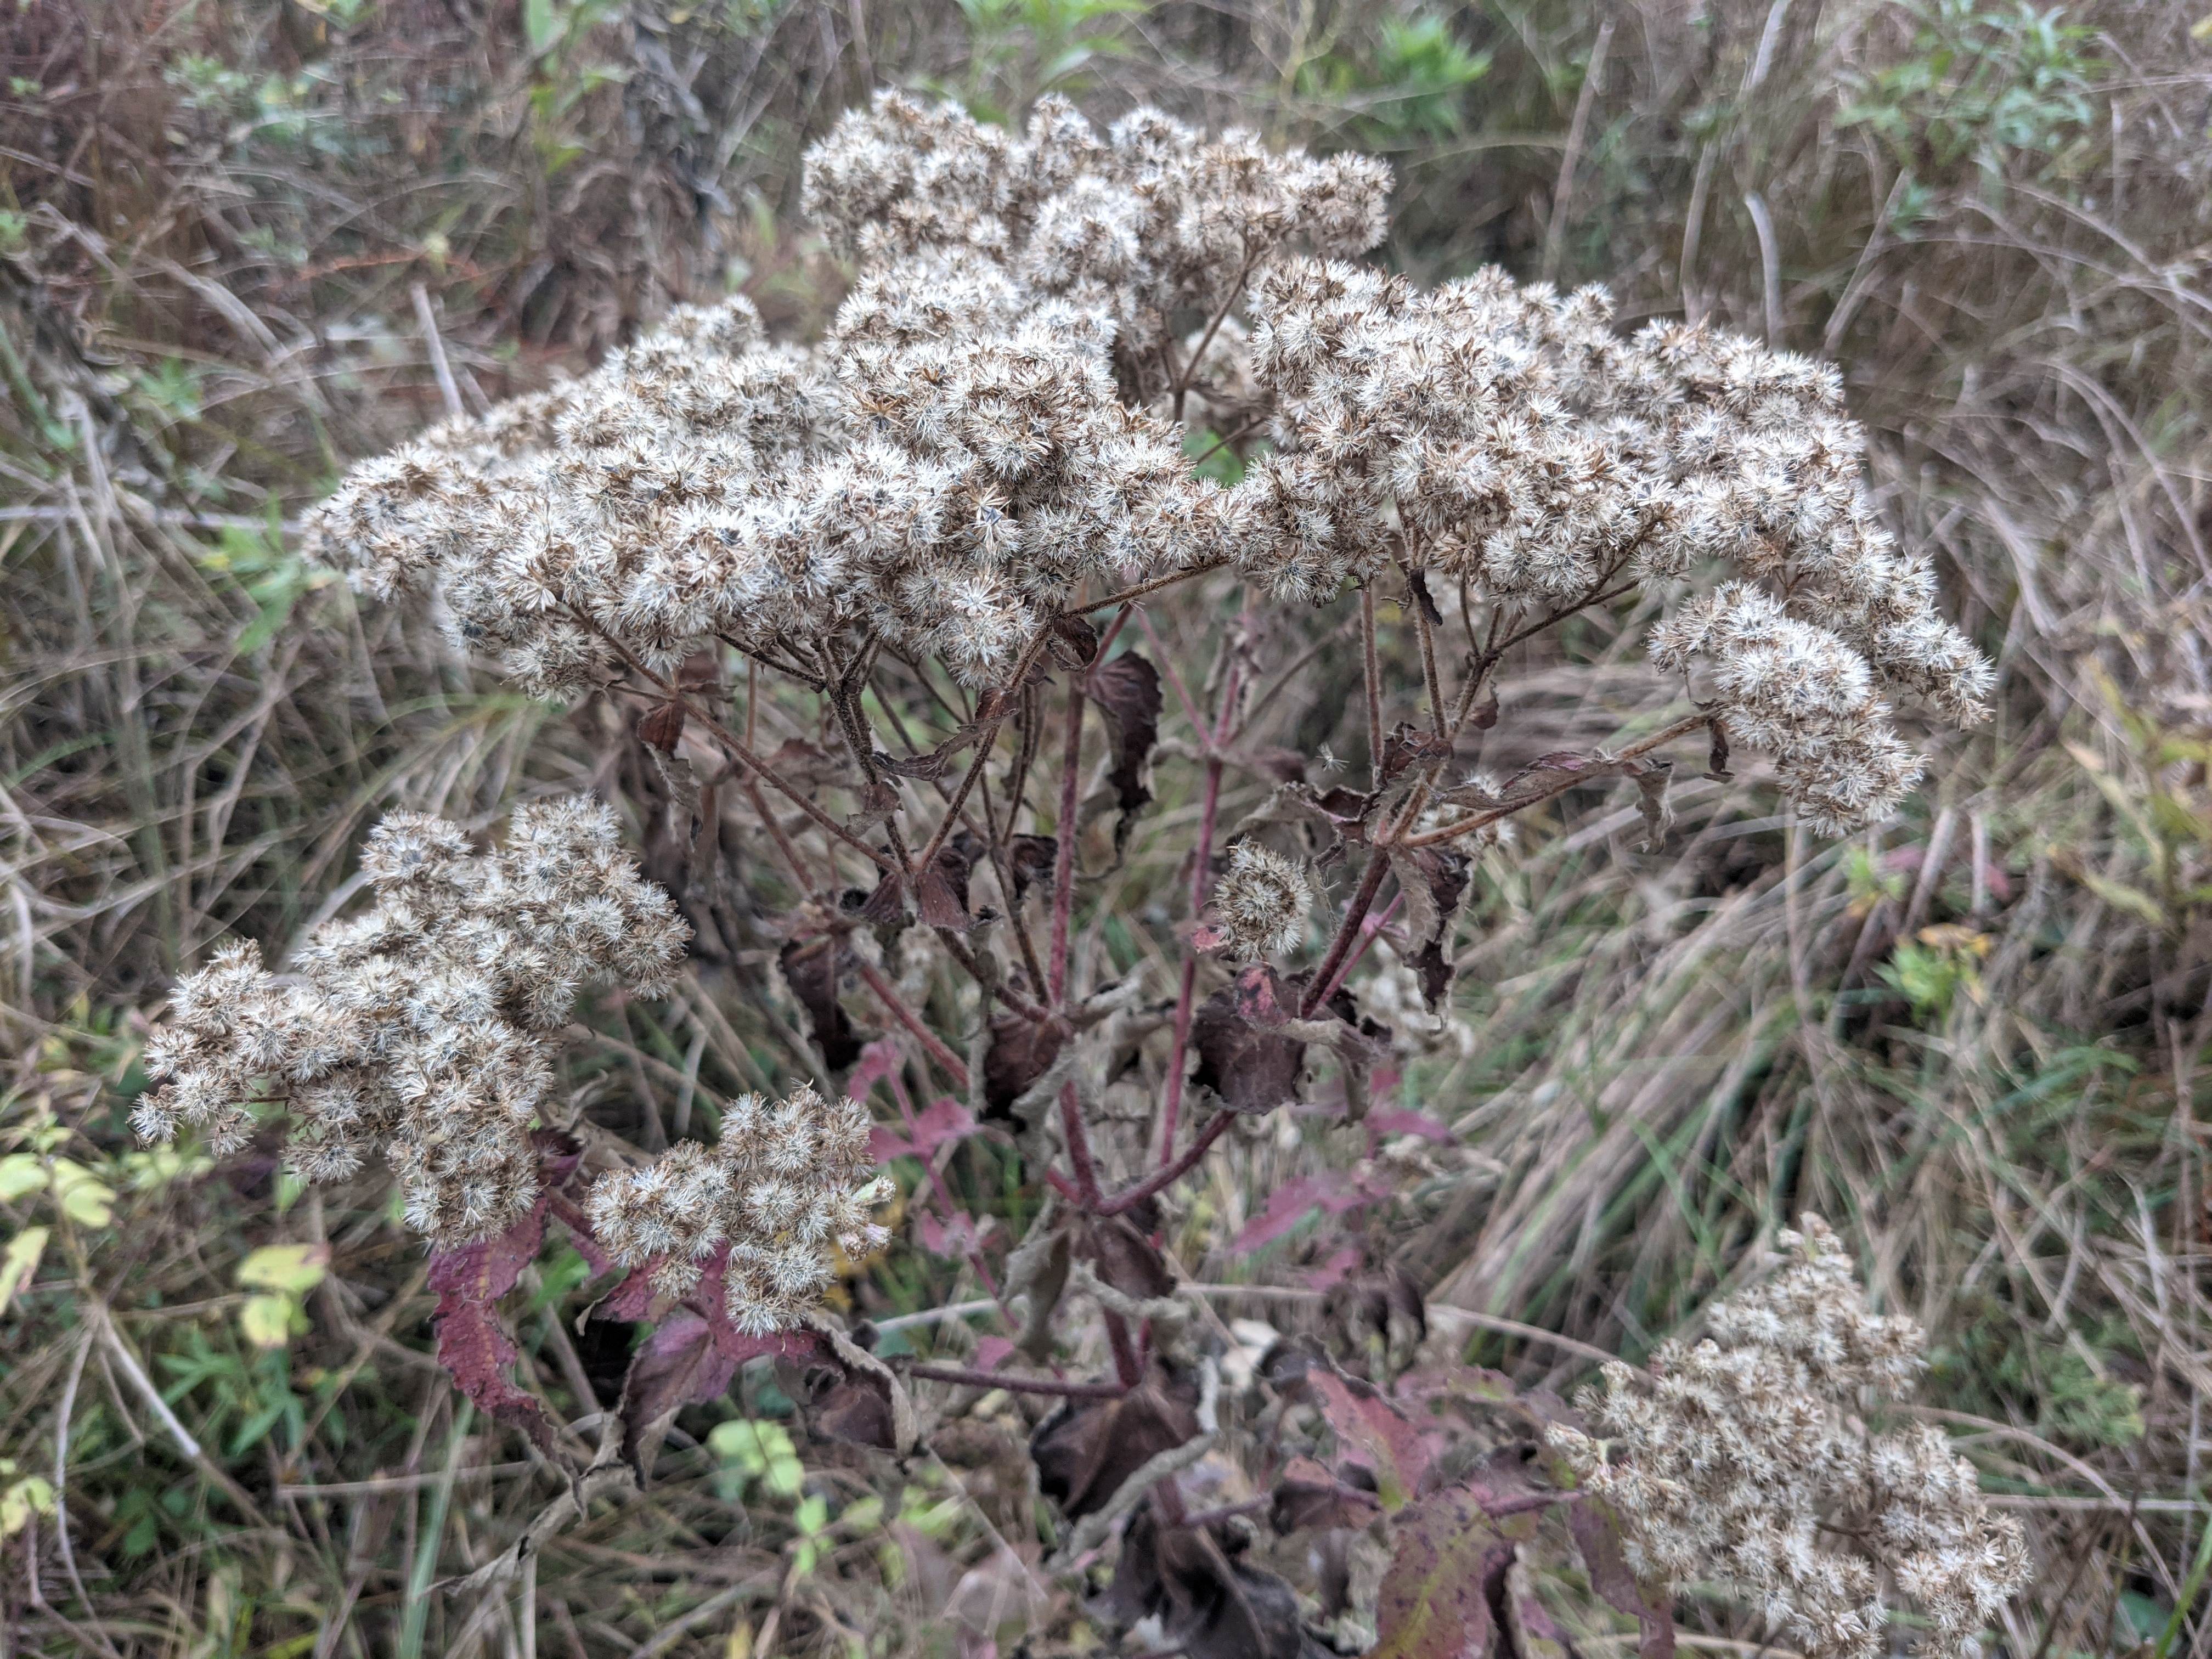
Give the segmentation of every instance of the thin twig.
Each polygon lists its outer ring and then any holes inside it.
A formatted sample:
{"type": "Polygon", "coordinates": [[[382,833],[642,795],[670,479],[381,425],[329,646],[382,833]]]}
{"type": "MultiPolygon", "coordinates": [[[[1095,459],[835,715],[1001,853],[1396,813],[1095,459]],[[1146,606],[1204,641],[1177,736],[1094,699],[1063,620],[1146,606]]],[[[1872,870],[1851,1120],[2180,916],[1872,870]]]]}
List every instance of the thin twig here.
{"type": "Polygon", "coordinates": [[[965,1367],[921,1363],[900,1365],[905,1374],[925,1380],[1014,1392],[1085,1399],[1119,1399],[1128,1392],[1127,1387],[1120,1383],[1079,1382],[1055,1378],[993,1372],[965,1367]]]}

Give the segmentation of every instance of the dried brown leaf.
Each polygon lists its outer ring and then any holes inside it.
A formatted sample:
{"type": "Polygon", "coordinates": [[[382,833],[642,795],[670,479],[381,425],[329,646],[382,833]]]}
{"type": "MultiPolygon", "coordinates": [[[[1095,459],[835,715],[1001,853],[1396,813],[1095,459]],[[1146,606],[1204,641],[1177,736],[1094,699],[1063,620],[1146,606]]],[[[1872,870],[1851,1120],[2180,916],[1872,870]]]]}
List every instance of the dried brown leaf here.
{"type": "Polygon", "coordinates": [[[1030,1455],[1036,1467],[1040,1489],[1073,1520],[1104,1507],[1127,1477],[1156,1455],[1185,1443],[1200,1432],[1196,1412],[1199,1391],[1192,1380],[1170,1376],[1156,1367],[1139,1384],[1118,1399],[1069,1401],[1041,1424],[1030,1440],[1030,1455]]]}
{"type": "Polygon", "coordinates": [[[793,996],[805,1011],[815,1041],[829,1069],[842,1072],[860,1058],[863,1047],[838,998],[839,960],[838,940],[826,935],[786,944],[779,953],[779,966],[793,996]]]}
{"type": "Polygon", "coordinates": [[[1124,845],[1137,813],[1153,799],[1149,783],[1149,759],[1158,739],[1163,698],[1159,672],[1149,660],[1134,651],[1127,651],[1091,671],[1086,684],[1090,695],[1113,720],[1116,740],[1108,780],[1115,788],[1118,813],[1114,836],[1117,851],[1124,845]]]}

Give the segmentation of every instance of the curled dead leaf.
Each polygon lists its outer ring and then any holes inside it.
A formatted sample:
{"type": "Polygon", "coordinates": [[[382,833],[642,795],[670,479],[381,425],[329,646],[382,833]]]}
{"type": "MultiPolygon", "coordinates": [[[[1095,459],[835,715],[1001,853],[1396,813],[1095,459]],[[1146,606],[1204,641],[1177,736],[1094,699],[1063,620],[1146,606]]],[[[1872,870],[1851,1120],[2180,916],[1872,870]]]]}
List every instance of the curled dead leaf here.
{"type": "Polygon", "coordinates": [[[1116,739],[1108,780],[1115,789],[1118,814],[1114,835],[1117,853],[1124,845],[1137,813],[1153,799],[1149,781],[1150,757],[1158,739],[1163,698],[1159,672],[1149,660],[1133,651],[1127,651],[1091,671],[1086,684],[1089,694],[1113,720],[1116,739]]]}
{"type": "Polygon", "coordinates": [[[1040,1490],[1073,1520],[1104,1507],[1129,1476],[1158,1454],[1179,1447],[1199,1434],[1197,1382],[1188,1378],[1173,1376],[1156,1366],[1134,1389],[1115,1399],[1069,1401],[1041,1424],[1031,1437],[1030,1453],[1037,1470],[1040,1490]]]}
{"type": "Polygon", "coordinates": [[[1231,1553],[1212,1528],[1160,1525],[1148,1500],[1130,1517],[1114,1578],[1098,1604],[1101,1613],[1125,1630],[1147,1620],[1157,1620],[1167,1646],[1196,1659],[1297,1659],[1325,1652],[1304,1631],[1295,1593],[1282,1578],[1254,1567],[1231,1553]]]}
{"type": "Polygon", "coordinates": [[[859,1059],[863,1047],[838,997],[839,963],[838,940],[825,935],[786,944],[779,953],[779,966],[791,993],[806,1013],[812,1034],[828,1068],[842,1072],[859,1059]]]}

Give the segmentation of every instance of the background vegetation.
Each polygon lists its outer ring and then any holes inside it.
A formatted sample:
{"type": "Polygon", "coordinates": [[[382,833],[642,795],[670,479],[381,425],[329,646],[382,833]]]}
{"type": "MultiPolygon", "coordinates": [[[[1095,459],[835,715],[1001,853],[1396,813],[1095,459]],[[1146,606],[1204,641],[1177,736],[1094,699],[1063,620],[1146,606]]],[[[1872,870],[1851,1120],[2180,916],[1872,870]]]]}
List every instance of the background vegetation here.
{"type": "MultiPolygon", "coordinates": [[[[1575,797],[1480,869],[1463,939],[1457,1048],[1410,1066],[1407,1096],[1455,1132],[1423,1156],[1419,1224],[1395,1249],[1481,1360],[1559,1387],[1687,1326],[1776,1226],[1819,1208],[1859,1251],[1880,1298],[1936,1333],[1930,1411],[2030,1527],[2039,1571],[2004,1635],[2017,1659],[2212,1644],[2204,1407],[2212,1367],[2204,1062],[2212,1026],[2212,15],[2167,0],[2037,9],[1954,0],[1135,4],[1135,0],[26,0],[0,20],[0,1651],[216,1656],[975,1651],[1030,1624],[1036,1652],[1096,1639],[1037,1620],[988,1540],[1024,1526],[1015,1406],[987,1399],[889,1507],[854,1465],[793,1443],[772,1380],[683,1421],[653,1491],[549,1547],[520,1603],[431,1593],[499,1550],[544,1498],[515,1443],[475,1419],[429,1359],[422,1254],[385,1208],[298,1193],[266,1155],[221,1167],[129,1141],[138,1049],[168,981],[230,928],[284,939],[346,901],[364,824],[400,804],[489,826],[525,786],[625,787],[598,714],[532,705],[454,657],[424,617],[356,604],[297,557],[289,521],[353,458],[592,357],[678,300],[742,287],[775,325],[805,327],[836,305],[842,275],[795,223],[799,154],[872,84],[897,82],[1002,114],[1054,88],[1109,115],[1149,98],[1193,118],[1389,155],[1400,174],[1392,260],[1431,279],[1481,264],[1613,287],[1629,319],[1686,312],[1842,361],[1896,522],[1940,561],[1949,605],[2005,670],[1997,720],[1948,743],[1904,818],[1842,847],[1799,836],[1751,775],[1686,786],[1668,850],[1633,854],[1635,811],[1575,797]]],[[[571,1079],[608,1121],[649,1145],[687,1079],[803,1077],[790,1012],[736,979],[696,984],[668,1007],[601,1003],[571,1079]]],[[[1234,1260],[1221,1247],[1329,1150],[1325,1126],[1233,1141],[1171,1236],[1195,1277],[1290,1286],[1330,1245],[1311,1217],[1234,1260]]],[[[1649,696],[1634,617],[1571,636],[1504,726],[1529,753],[1601,738],[1649,696]]],[[[853,1269],[844,1295],[882,1322],[966,1295],[949,1262],[902,1245],[853,1269]]],[[[538,1382],[580,1419],[623,1367],[542,1314],[526,1319],[538,1382]]],[[[1324,647],[1297,689],[1324,743],[1358,663],[1324,647]]],[[[1719,1599],[1686,1610],[1712,1648],[1750,1652],[1757,1625],[1719,1599]]],[[[545,1310],[585,1272],[550,1257],[526,1288],[545,1310]]],[[[1287,1330],[1311,1310],[1282,1295],[1225,1306],[1287,1330]]]]}

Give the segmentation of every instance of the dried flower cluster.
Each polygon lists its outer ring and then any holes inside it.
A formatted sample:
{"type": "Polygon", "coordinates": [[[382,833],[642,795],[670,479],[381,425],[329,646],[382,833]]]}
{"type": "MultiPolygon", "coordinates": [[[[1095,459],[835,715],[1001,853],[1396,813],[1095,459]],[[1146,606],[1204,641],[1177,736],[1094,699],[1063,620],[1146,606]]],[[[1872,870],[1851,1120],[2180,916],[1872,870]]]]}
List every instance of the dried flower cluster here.
{"type": "Polygon", "coordinates": [[[662,672],[716,636],[822,681],[837,672],[839,641],[864,633],[941,660],[971,684],[998,678],[1091,577],[1112,584],[1230,562],[1283,599],[1320,602],[1396,564],[1497,604],[1562,610],[1718,565],[1743,579],[1679,610],[1653,640],[1662,668],[1711,663],[1711,705],[1736,741],[1774,753],[1790,796],[1826,830],[1881,817],[1918,776],[1919,761],[1893,731],[1884,689],[1916,691],[1952,720],[1978,719],[1990,671],[1961,635],[1936,615],[1929,567],[1894,549],[1866,498],[1862,431],[1844,416],[1832,369],[1705,328],[1656,325],[1622,338],[1598,289],[1562,296],[1491,271],[1431,291],[1340,261],[1380,240],[1389,175],[1378,161],[1269,153],[1249,133],[1206,139],[1150,110],[1098,134],[1064,100],[1043,100],[1022,137],[887,93],[810,154],[807,210],[864,268],[827,339],[810,352],[766,344],[744,301],[689,312],[575,384],[446,428],[355,472],[317,517],[320,552],[379,595],[438,586],[457,631],[539,693],[572,692],[637,659],[662,672]],[[1266,435],[1271,447],[1232,488],[1197,475],[1176,422],[1193,398],[1216,423],[1266,435]],[[1193,316],[1208,325],[1178,342],[1170,320],[1193,316]]]}
{"type": "Polygon", "coordinates": [[[1156,113],[1131,117],[1103,143],[1064,101],[1041,104],[1025,142],[890,95],[847,120],[811,159],[809,194],[821,216],[885,264],[864,276],[821,348],[808,355],[761,344],[757,316],[743,301],[689,313],[578,383],[473,422],[456,422],[356,472],[316,517],[319,553],[381,597],[437,584],[463,640],[498,652],[525,685],[548,694],[582,688],[628,653],[665,669],[714,635],[818,669],[823,640],[863,627],[912,652],[937,654],[972,683],[1005,671],[1047,615],[1092,574],[1132,576],[1225,555],[1237,533],[1226,492],[1190,473],[1172,424],[1123,402],[1112,371],[1112,349],[1138,350],[1177,308],[1216,302],[1279,246],[1358,252],[1379,237],[1388,173],[1375,162],[1271,156],[1249,137],[1206,143],[1156,113]]]}
{"type": "Polygon", "coordinates": [[[1022,137],[977,121],[952,104],[928,110],[896,94],[884,93],[868,112],[851,113],[809,155],[804,209],[811,219],[866,261],[880,264],[967,249],[999,266],[1033,296],[1062,298],[1103,316],[1122,351],[1133,359],[1162,349],[1176,313],[1216,315],[1232,306],[1249,276],[1296,248],[1326,257],[1352,257],[1372,248],[1385,234],[1390,172],[1381,161],[1348,154],[1320,161],[1297,151],[1272,154],[1255,133],[1235,131],[1209,139],[1152,108],[1137,109],[1101,136],[1062,98],[1041,99],[1022,137]]]}
{"type": "Polygon", "coordinates": [[[1912,690],[1955,722],[1978,720],[1992,671],[1961,634],[1936,614],[1930,568],[1899,552],[1875,520],[1863,483],[1863,433],[1842,413],[1840,380],[1832,368],[1707,329],[1656,324],[1626,339],[1613,331],[1609,301],[1595,289],[1563,296],[1490,270],[1427,293],[1374,270],[1310,261],[1269,273],[1255,291],[1251,370],[1274,402],[1277,450],[1247,482],[1273,490],[1279,584],[1322,597],[1346,577],[1365,580],[1396,557],[1486,599],[1558,611],[1719,564],[1746,577],[1684,607],[1653,638],[1659,665],[1683,671],[1692,656],[1729,660],[1706,694],[1733,738],[1776,754],[1789,793],[1825,829],[1843,830],[1885,816],[1918,776],[1918,759],[1895,738],[1879,685],[1912,690]]]}
{"type": "Polygon", "coordinates": [[[281,1106],[290,1118],[289,1166],[310,1182],[346,1178],[380,1146],[402,1181],[408,1223],[444,1249],[499,1231],[536,1200],[539,1173],[529,1133],[552,1080],[549,1035],[564,1023],[587,979],[656,994],[680,963],[688,931],[663,891],[641,879],[605,806],[580,797],[527,805],[514,812],[505,847],[479,854],[459,826],[416,812],[391,815],[369,835],[362,861],[378,902],[367,914],[321,927],[281,976],[264,968],[258,945],[230,945],[173,990],[168,1024],[147,1048],[147,1073],[161,1085],[136,1108],[134,1125],[143,1137],[167,1139],[185,1125],[202,1132],[219,1152],[236,1149],[253,1130],[256,1105],[281,1106]]]}
{"type": "Polygon", "coordinates": [[[1667,1343],[1654,1355],[1648,1386],[1618,1363],[1583,1401],[1597,1438],[1561,1427],[1553,1435],[1588,1486],[1617,1508],[1626,1525],[1631,1563],[1640,1573],[1676,1587],[1694,1580],[1721,1579],[1755,1601],[1772,1626],[1817,1659],[1869,1659],[1882,1649],[1886,1584],[1913,1600],[1928,1621],[1923,1655],[1960,1655],[2028,1571],[2019,1524],[1988,1512],[1972,1469],[1932,1427],[1874,1435],[1855,1414],[1862,1390],[1895,1396],[1919,1370],[1922,1333],[1910,1319],[1870,1315],[1842,1246],[1817,1216],[1781,1238],[1796,1259],[1769,1284],[1724,1300],[1711,1311],[1711,1336],[1692,1346],[1667,1343]]]}
{"type": "Polygon", "coordinates": [[[1286,954],[1303,944],[1314,892],[1299,864],[1254,840],[1246,839],[1234,845],[1214,890],[1213,902],[1224,945],[1231,954],[1246,960],[1286,954]]]}
{"type": "Polygon", "coordinates": [[[683,1141],[646,1167],[602,1176],[591,1188],[587,1206],[594,1236],[619,1264],[649,1270],[656,1290],[679,1297],[696,1288],[709,1260],[721,1255],[726,1303],[730,1319],[744,1334],[760,1334],[798,1325],[830,1279],[833,1246],[854,1257],[880,1248],[889,1235],[869,1217],[880,1190],[868,1152],[871,1127],[866,1109],[848,1098],[830,1102],[803,1084],[780,1103],[748,1094],[732,1101],[724,1113],[716,1145],[683,1141]]]}

